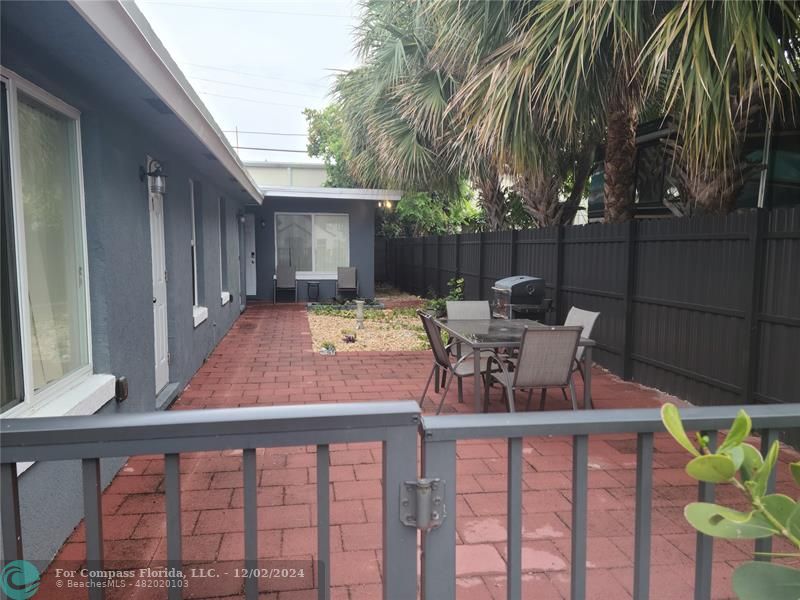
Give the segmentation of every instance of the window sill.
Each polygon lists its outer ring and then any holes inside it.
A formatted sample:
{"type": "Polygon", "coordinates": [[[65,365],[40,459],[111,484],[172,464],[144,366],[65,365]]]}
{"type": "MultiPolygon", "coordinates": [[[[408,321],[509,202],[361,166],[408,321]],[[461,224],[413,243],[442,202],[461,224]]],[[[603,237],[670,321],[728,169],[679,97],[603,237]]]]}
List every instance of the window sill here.
{"type": "MultiPolygon", "coordinates": [[[[108,374],[96,374],[88,376],[72,387],[52,399],[42,401],[32,406],[22,404],[4,413],[2,418],[32,418],[66,416],[92,415],[115,397],[116,391],[116,376],[108,374]]],[[[17,475],[21,475],[32,466],[33,462],[17,463],[17,475]]]]}
{"type": "Polygon", "coordinates": [[[224,306],[229,303],[230,303],[231,299],[231,295],[230,292],[226,291],[222,291],[221,294],[221,305],[224,306]]]}
{"type": "Polygon", "coordinates": [[[208,308],[203,306],[193,306],[193,325],[195,328],[197,327],[208,318],[208,308]]]}
{"type": "Polygon", "coordinates": [[[4,413],[2,418],[28,418],[49,417],[71,415],[92,415],[115,396],[116,376],[108,374],[94,374],[88,376],[72,387],[50,399],[37,402],[20,404],[4,413]]]}

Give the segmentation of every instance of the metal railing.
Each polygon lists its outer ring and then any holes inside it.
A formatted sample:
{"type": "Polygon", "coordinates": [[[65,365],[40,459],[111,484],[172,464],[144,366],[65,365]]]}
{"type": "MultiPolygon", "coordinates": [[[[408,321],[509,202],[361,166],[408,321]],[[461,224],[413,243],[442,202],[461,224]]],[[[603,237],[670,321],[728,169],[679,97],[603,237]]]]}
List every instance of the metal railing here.
{"type": "MultiPolygon", "coordinates": [[[[590,435],[627,433],[637,435],[633,596],[638,600],[648,599],[649,587],[654,433],[664,430],[658,409],[639,409],[462,415],[421,418],[417,403],[409,401],[178,411],[136,414],[0,420],[0,513],[3,557],[7,561],[22,558],[22,537],[16,463],[81,459],[86,536],[86,564],[93,570],[103,564],[100,458],[161,454],[165,456],[165,503],[168,565],[179,571],[182,564],[180,454],[187,452],[242,449],[244,556],[246,570],[257,566],[258,532],[256,448],[316,445],[317,485],[318,598],[325,600],[330,596],[330,505],[329,448],[330,444],[382,441],[383,600],[411,600],[421,592],[423,600],[454,600],[456,593],[456,442],[471,439],[507,439],[508,448],[507,493],[507,591],[509,600],[521,599],[522,565],[522,453],[524,437],[572,436],[571,599],[584,600],[586,592],[586,547],[588,518],[588,452],[590,435]],[[417,587],[417,528],[422,529],[421,586],[417,587]],[[422,435],[422,479],[418,479],[417,442],[422,435]]],[[[762,448],[777,440],[777,431],[800,427],[800,405],[761,405],[745,407],[762,437],[762,448]]],[[[729,426],[740,406],[682,409],[685,428],[705,432],[713,442],[718,431],[729,426]]],[[[695,600],[710,599],[713,540],[698,533],[696,549],[695,600]]],[[[258,597],[258,578],[246,577],[244,588],[247,599],[258,597]]],[[[699,484],[698,499],[713,501],[714,485],[699,484]]],[[[757,540],[756,550],[763,553],[771,548],[770,539],[757,540]]],[[[88,588],[90,599],[103,598],[103,587],[88,588]]],[[[169,587],[169,600],[181,598],[181,586],[169,587]]],[[[774,474],[767,487],[774,490],[774,474]]]]}
{"type": "MultiPolygon", "coordinates": [[[[318,599],[327,600],[330,595],[330,550],[329,445],[356,442],[382,442],[383,489],[395,491],[383,494],[383,574],[384,598],[416,598],[417,532],[399,521],[401,485],[417,479],[417,450],[420,409],[413,401],[174,411],[118,415],[0,420],[0,512],[4,561],[23,559],[16,463],[78,459],[82,461],[82,481],[86,534],[86,562],[90,571],[101,571],[103,560],[103,539],[100,468],[100,458],[161,454],[165,456],[165,501],[168,566],[177,574],[182,564],[180,454],[186,452],[243,449],[242,462],[245,572],[257,568],[258,534],[256,448],[316,445],[317,483],[318,599]]],[[[248,600],[258,598],[258,577],[245,576],[245,595],[248,600]]],[[[183,589],[176,583],[168,588],[170,600],[181,598],[183,589]]],[[[102,586],[88,588],[91,600],[104,598],[102,586]]]]}
{"type": "MultiPolygon", "coordinates": [[[[423,417],[422,473],[424,478],[445,481],[443,506],[456,507],[456,441],[473,439],[506,439],[508,446],[507,495],[507,596],[509,600],[521,600],[522,506],[522,437],[572,436],[572,498],[570,599],[584,600],[586,593],[586,551],[588,514],[588,442],[590,434],[637,434],[637,454],[635,508],[633,597],[637,600],[646,600],[649,596],[651,521],[653,482],[653,434],[664,430],[658,409],[615,409],[588,411],[560,411],[527,413],[423,417]]],[[[762,451],[776,439],[778,431],[800,427],[800,405],[760,405],[681,409],[681,414],[686,430],[705,432],[713,443],[719,430],[728,428],[740,408],[745,408],[752,419],[754,429],[761,431],[762,451]]],[[[440,526],[422,533],[422,596],[424,600],[454,600],[456,583],[455,572],[456,522],[455,510],[451,510],[440,526]]],[[[713,539],[697,533],[695,575],[695,600],[710,600],[713,539]]],[[[712,502],[714,497],[714,485],[701,483],[697,486],[699,501],[712,502]]],[[[756,541],[755,551],[766,552],[772,547],[769,538],[756,541]]],[[[768,491],[775,490],[774,472],[768,484],[768,491]]]]}

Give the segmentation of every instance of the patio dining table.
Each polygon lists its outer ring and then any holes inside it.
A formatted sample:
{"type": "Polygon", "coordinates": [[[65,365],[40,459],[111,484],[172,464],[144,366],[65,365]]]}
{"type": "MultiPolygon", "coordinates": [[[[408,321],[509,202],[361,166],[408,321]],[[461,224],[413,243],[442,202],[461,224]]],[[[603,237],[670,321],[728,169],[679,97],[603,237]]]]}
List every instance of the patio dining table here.
{"type": "MultiPolygon", "coordinates": [[[[527,329],[551,327],[536,321],[524,319],[498,319],[452,320],[442,318],[434,321],[457,341],[458,355],[461,356],[461,344],[468,346],[473,351],[474,367],[474,404],[476,413],[481,412],[482,388],[480,362],[482,349],[516,349],[520,348],[523,332],[527,329]]],[[[584,347],[583,360],[584,388],[584,409],[592,408],[591,399],[591,380],[592,348],[596,345],[592,339],[581,337],[578,345],[584,347]]]]}

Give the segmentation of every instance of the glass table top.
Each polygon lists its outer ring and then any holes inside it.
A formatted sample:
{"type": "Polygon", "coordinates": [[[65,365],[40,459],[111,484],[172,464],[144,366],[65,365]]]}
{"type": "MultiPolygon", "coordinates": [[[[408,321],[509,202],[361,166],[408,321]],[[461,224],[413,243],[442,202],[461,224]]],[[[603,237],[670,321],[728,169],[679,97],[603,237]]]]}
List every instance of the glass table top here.
{"type": "MultiPolygon", "coordinates": [[[[526,328],[542,328],[550,326],[532,320],[522,319],[510,319],[452,320],[438,318],[437,323],[454,337],[473,347],[512,347],[520,344],[523,333],[526,328]]],[[[581,337],[580,345],[593,345],[592,341],[581,337]]]]}

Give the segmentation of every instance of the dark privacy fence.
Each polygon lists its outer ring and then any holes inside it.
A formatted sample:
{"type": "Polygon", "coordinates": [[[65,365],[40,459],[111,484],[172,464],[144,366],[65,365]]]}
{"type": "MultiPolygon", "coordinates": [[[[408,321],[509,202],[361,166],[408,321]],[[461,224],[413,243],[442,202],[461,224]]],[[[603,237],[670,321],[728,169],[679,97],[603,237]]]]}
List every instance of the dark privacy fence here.
{"type": "Polygon", "coordinates": [[[406,291],[422,295],[446,295],[449,278],[464,277],[466,299],[490,299],[493,281],[514,274],[542,276],[556,308],[550,320],[561,323],[571,306],[602,312],[593,336],[597,342],[595,361],[622,377],[655,387],[698,405],[800,402],[800,209],[769,212],[754,211],[727,216],[637,221],[621,224],[601,224],[515,231],[376,240],[376,277],[406,291]]]}

